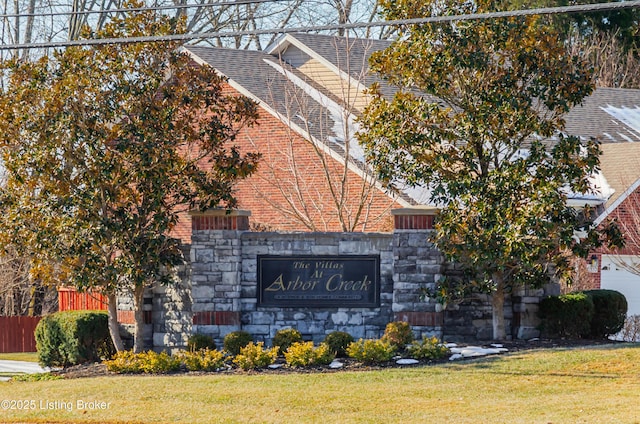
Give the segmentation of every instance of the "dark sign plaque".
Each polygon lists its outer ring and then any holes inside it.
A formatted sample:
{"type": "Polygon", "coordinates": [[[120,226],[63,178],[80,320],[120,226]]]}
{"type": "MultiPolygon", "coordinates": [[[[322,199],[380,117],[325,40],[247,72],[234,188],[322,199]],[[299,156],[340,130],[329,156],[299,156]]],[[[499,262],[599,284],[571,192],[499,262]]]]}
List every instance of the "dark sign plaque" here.
{"type": "Polygon", "coordinates": [[[378,307],[380,302],[380,279],[379,275],[380,263],[379,256],[273,256],[260,255],[258,259],[257,275],[258,279],[258,306],[273,307],[378,307]]]}

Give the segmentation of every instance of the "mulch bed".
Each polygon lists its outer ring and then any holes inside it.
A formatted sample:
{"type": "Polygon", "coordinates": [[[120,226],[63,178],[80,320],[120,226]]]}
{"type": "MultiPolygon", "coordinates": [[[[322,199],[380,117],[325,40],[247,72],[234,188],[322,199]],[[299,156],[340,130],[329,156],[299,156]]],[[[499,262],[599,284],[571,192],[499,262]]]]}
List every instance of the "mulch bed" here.
{"type": "MultiPolygon", "coordinates": [[[[198,372],[182,372],[172,373],[167,375],[185,375],[228,374],[236,373],[249,374],[273,374],[296,373],[329,373],[345,371],[360,371],[377,370],[391,368],[401,368],[448,363],[448,358],[436,361],[422,362],[417,365],[399,365],[392,361],[386,363],[374,365],[365,365],[349,358],[338,358],[345,365],[339,369],[331,369],[325,366],[321,367],[291,368],[285,366],[275,369],[263,369],[252,371],[243,371],[235,368],[214,373],[198,372]]],[[[526,340],[507,341],[498,343],[509,350],[509,353],[534,349],[563,348],[573,348],[598,345],[614,345],[622,342],[608,340],[534,339],[525,341],[526,340]]],[[[53,372],[65,378],[80,378],[124,375],[109,372],[104,364],[98,363],[77,365],[53,372]]],[[[478,345],[489,346],[489,342],[478,345]]]]}

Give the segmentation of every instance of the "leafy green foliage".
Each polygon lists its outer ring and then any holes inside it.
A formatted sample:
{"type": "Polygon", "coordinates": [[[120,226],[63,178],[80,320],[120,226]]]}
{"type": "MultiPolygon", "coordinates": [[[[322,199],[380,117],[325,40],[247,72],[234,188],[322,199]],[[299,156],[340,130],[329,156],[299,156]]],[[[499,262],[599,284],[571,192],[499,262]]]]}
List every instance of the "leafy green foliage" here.
{"type": "Polygon", "coordinates": [[[339,331],[335,331],[328,334],[325,338],[323,343],[327,344],[331,352],[333,352],[336,357],[342,357],[346,356],[346,349],[349,344],[355,340],[352,335],[346,332],[339,331]]]}
{"type": "Polygon", "coordinates": [[[289,347],[293,344],[297,342],[302,342],[302,336],[300,332],[296,329],[292,328],[285,328],[277,331],[274,336],[272,343],[274,347],[278,347],[280,355],[284,354],[289,347]]]}
{"type": "MultiPolygon", "coordinates": [[[[596,35],[600,32],[611,33],[617,37],[625,50],[633,49],[637,52],[639,45],[638,25],[640,21],[640,11],[634,8],[585,13],[560,14],[553,17],[557,27],[567,40],[575,36],[588,37],[596,35]]],[[[516,0],[510,2],[510,6],[519,8],[528,7],[554,7],[568,5],[565,0],[516,0]]],[[[597,0],[588,0],[579,4],[597,3],[597,0]]]]}
{"type": "Polygon", "coordinates": [[[227,361],[227,357],[223,352],[213,349],[204,348],[202,349],[179,352],[176,356],[188,371],[205,371],[207,372],[216,371],[224,367],[227,361]]]}
{"type": "MultiPolygon", "coordinates": [[[[362,131],[359,136],[369,160],[382,180],[392,186],[422,186],[428,190],[431,203],[441,207],[432,238],[448,260],[456,262],[465,270],[465,278],[439,287],[438,294],[445,304],[471,292],[481,290],[493,294],[494,339],[505,338],[503,300],[507,290],[516,285],[542,286],[554,276],[569,277],[571,269],[568,259],[572,254],[586,255],[589,250],[607,241],[621,245],[620,231],[612,223],[603,232],[590,226],[596,214],[588,206],[579,212],[567,204],[568,193],[591,193],[589,178],[598,169],[600,149],[597,140],[584,140],[564,132],[563,116],[593,91],[591,71],[580,57],[570,55],[550,20],[543,16],[514,17],[407,26],[390,48],[371,55],[371,69],[399,89],[392,99],[385,98],[375,85],[371,91],[373,99],[361,117],[362,131]],[[583,230],[586,235],[578,244],[574,236],[583,230]]],[[[390,20],[491,11],[503,3],[486,0],[472,2],[407,0],[382,0],[383,17],[390,20]]]]}
{"type": "Polygon", "coordinates": [[[313,342],[309,341],[310,342],[296,342],[291,345],[284,354],[286,363],[292,367],[304,367],[316,365],[326,365],[332,362],[335,357],[329,346],[327,344],[323,343],[316,347],[315,348],[313,342]]]}
{"type": "Polygon", "coordinates": [[[348,356],[364,363],[381,363],[386,362],[392,359],[396,352],[396,347],[387,341],[379,339],[375,340],[371,339],[360,339],[349,344],[347,351],[348,356]]]}
{"type": "Polygon", "coordinates": [[[599,289],[601,290],[591,290],[583,292],[592,300],[594,307],[594,313],[590,325],[590,337],[597,339],[601,339],[617,333],[623,328],[625,323],[628,305],[625,296],[620,292],[612,290],[599,289]]]}
{"type": "Polygon", "coordinates": [[[181,365],[180,358],[171,356],[165,352],[158,353],[151,351],[136,353],[132,351],[120,351],[115,354],[112,360],[103,361],[109,371],[119,373],[137,373],[158,374],[174,372],[179,370],[181,365]]]}
{"type": "Polygon", "coordinates": [[[278,355],[278,348],[274,347],[266,350],[262,341],[255,344],[252,342],[240,349],[240,353],[233,358],[233,363],[244,371],[266,367],[274,363],[278,355]]]}
{"type": "Polygon", "coordinates": [[[89,362],[94,362],[109,356],[113,353],[113,346],[110,339],[107,322],[107,313],[95,311],[66,311],[56,313],[43,317],[37,326],[35,332],[36,346],[40,363],[46,366],[60,366],[64,367],[89,362]]]}
{"type": "Polygon", "coordinates": [[[216,349],[216,345],[214,340],[211,336],[203,334],[194,334],[190,336],[187,342],[187,349],[192,352],[205,349],[214,350],[216,349]]]}
{"type": "Polygon", "coordinates": [[[59,380],[64,378],[63,376],[50,372],[46,372],[46,373],[24,374],[19,375],[15,375],[11,377],[11,381],[21,382],[44,381],[59,380]]]}
{"type": "Polygon", "coordinates": [[[407,353],[413,358],[421,360],[433,360],[445,358],[451,354],[450,349],[446,346],[436,337],[431,337],[423,336],[422,340],[414,340],[407,349],[407,353]]]}
{"type": "Polygon", "coordinates": [[[253,341],[251,334],[245,331],[240,330],[229,333],[223,338],[223,344],[225,351],[234,356],[239,354],[241,349],[246,346],[253,341]]]}
{"type": "Polygon", "coordinates": [[[578,292],[557,296],[552,296],[542,299],[539,305],[539,315],[541,319],[541,330],[546,334],[553,337],[559,337],[580,338],[590,333],[591,327],[591,321],[594,315],[594,305],[590,297],[583,293],[578,292]]]}
{"type": "Polygon", "coordinates": [[[117,373],[136,373],[159,374],[174,372],[178,371],[183,367],[189,371],[205,371],[209,372],[218,370],[225,367],[228,357],[221,351],[205,348],[203,349],[188,351],[180,351],[175,355],[171,356],[165,352],[158,353],[151,351],[136,353],[132,351],[124,351],[118,352],[111,360],[103,361],[109,371],[117,373]]]}
{"type": "Polygon", "coordinates": [[[395,346],[396,350],[404,350],[415,338],[411,328],[408,322],[398,321],[387,323],[382,339],[382,340],[386,341],[395,346]]]}
{"type": "MultiPolygon", "coordinates": [[[[143,288],[153,283],[170,284],[174,282],[173,267],[184,262],[178,239],[171,237],[180,213],[192,208],[234,207],[233,185],[256,170],[259,154],[239,151],[233,142],[241,129],[254,123],[257,117],[256,105],[249,98],[225,94],[225,80],[207,65],[195,65],[189,56],[179,50],[180,41],[146,43],[115,43],[92,47],[70,47],[34,62],[26,60],[3,62],[1,69],[4,83],[0,95],[0,153],[5,169],[6,182],[0,192],[0,241],[15,246],[19,254],[32,259],[31,270],[34,277],[53,284],[63,283],[80,288],[98,288],[108,295],[120,290],[133,292],[136,310],[141,311],[143,288]]],[[[138,36],[159,36],[184,32],[184,22],[146,10],[116,16],[97,33],[84,33],[84,38],[126,38],[138,36]]],[[[142,328],[142,314],[136,314],[137,331],[142,328]]],[[[124,7],[137,7],[142,4],[134,0],[126,3],[124,7]]],[[[135,349],[141,346],[137,337],[135,349]]]]}

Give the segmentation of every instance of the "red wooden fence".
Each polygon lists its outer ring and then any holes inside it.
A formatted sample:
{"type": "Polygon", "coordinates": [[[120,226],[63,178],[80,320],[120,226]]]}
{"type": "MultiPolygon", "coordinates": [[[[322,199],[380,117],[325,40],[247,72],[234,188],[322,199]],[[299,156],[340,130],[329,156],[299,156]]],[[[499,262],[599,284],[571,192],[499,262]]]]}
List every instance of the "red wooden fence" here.
{"type": "Polygon", "coordinates": [[[108,310],[108,302],[106,297],[99,293],[85,292],[79,292],[72,288],[58,288],[59,311],[84,310],[108,310]]]}
{"type": "Polygon", "coordinates": [[[36,326],[42,317],[18,316],[12,316],[8,317],[0,316],[0,353],[27,352],[36,352],[36,346],[34,334],[36,326]]]}

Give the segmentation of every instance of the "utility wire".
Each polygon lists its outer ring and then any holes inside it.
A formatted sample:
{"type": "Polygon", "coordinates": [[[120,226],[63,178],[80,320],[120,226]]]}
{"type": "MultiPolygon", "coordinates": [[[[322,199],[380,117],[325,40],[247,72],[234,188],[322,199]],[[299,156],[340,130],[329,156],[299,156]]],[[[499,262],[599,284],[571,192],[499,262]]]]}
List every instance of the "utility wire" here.
{"type": "Polygon", "coordinates": [[[330,25],[257,30],[201,33],[119,38],[91,39],[40,43],[10,44],[4,44],[0,46],[0,51],[6,50],[48,48],[133,43],[175,41],[186,41],[200,39],[263,35],[334,30],[341,29],[356,29],[389,26],[410,25],[499,18],[523,16],[559,14],[619,10],[640,7],[640,0],[601,3],[586,5],[579,5],[530,9],[445,16],[441,16],[363,23],[338,24],[330,25]]]}
{"type": "Polygon", "coordinates": [[[190,4],[182,4],[148,7],[126,8],[120,8],[97,10],[69,11],[65,12],[27,13],[0,14],[0,19],[10,18],[35,17],[77,16],[96,14],[105,14],[150,11],[176,10],[189,9],[196,9],[210,7],[215,7],[245,5],[268,3],[287,3],[295,0],[233,0],[231,1],[221,1],[208,3],[190,4]]]}

